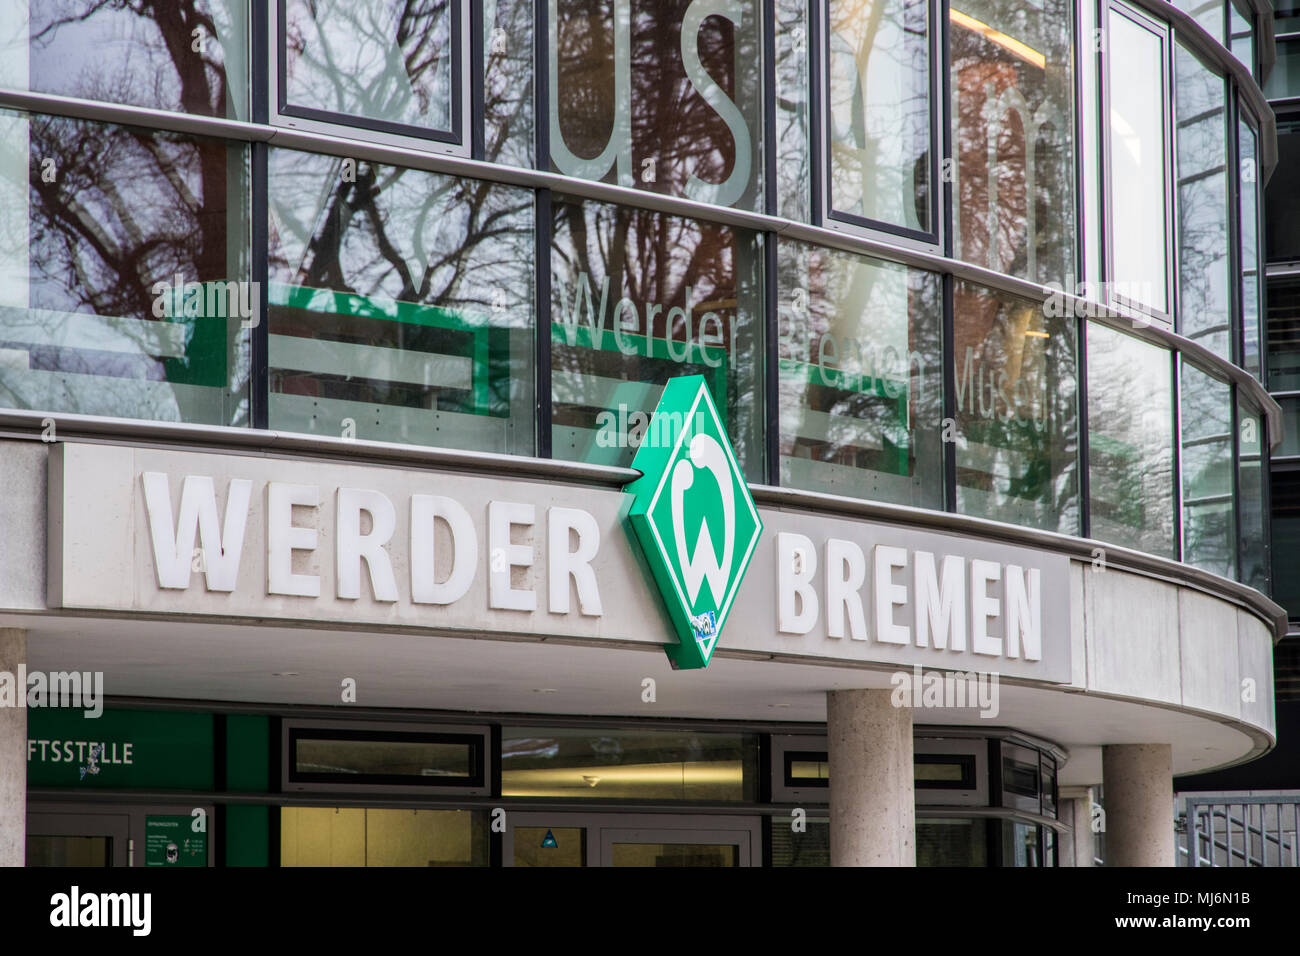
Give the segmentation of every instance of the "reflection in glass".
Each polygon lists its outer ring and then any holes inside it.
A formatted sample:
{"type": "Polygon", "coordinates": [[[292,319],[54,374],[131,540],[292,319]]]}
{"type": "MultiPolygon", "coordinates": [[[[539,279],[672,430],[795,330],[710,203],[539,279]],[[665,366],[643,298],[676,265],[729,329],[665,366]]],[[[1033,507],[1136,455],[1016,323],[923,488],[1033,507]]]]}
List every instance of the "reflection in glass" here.
{"type": "Polygon", "coordinates": [[[623,185],[722,205],[758,209],[761,203],[762,60],[760,31],[761,4],[755,0],[707,4],[683,0],[535,0],[547,4],[549,20],[549,134],[552,168],[565,175],[623,185]]]}
{"type": "Polygon", "coordinates": [[[1181,42],[1175,45],[1175,89],[1179,215],[1179,331],[1227,360],[1231,358],[1229,344],[1228,173],[1226,165],[1225,84],[1223,78],[1201,63],[1181,42]]]}
{"type": "Polygon", "coordinates": [[[611,845],[611,866],[618,867],[735,867],[739,865],[739,848],[732,844],[655,844],[615,842],[611,845]]]}
{"type": "Polygon", "coordinates": [[[1075,274],[1075,187],[1072,46],[1073,4],[1068,0],[956,0],[949,13],[953,140],[957,159],[954,173],[954,232],[957,257],[994,270],[1041,282],[1068,283],[1075,274]]]}
{"type": "Polygon", "coordinates": [[[930,37],[929,4],[924,0],[829,0],[827,68],[828,114],[828,207],[837,218],[879,223],[924,234],[933,232],[932,164],[932,109],[929,72],[930,37]]]}
{"type": "Polygon", "coordinates": [[[1229,32],[1228,46],[1232,54],[1253,74],[1255,69],[1253,28],[1254,12],[1247,0],[1228,0],[1229,32]]]}
{"type": "Polygon", "coordinates": [[[771,867],[830,867],[830,823],[828,818],[809,816],[805,820],[805,829],[797,833],[792,826],[776,817],[768,818],[771,867]]]}
{"type": "Polygon", "coordinates": [[[1224,9],[1226,0],[1171,0],[1174,6],[1188,14],[1214,39],[1223,44],[1225,39],[1224,28],[1224,9]]]}
{"type": "Polygon", "coordinates": [[[1160,312],[1169,312],[1166,276],[1167,216],[1168,204],[1165,185],[1165,58],[1163,37],[1115,10],[1108,10],[1109,152],[1111,271],[1115,294],[1160,312]]]}
{"type": "Polygon", "coordinates": [[[369,866],[437,867],[488,866],[487,818],[484,811],[313,807],[281,807],[280,812],[280,866],[356,867],[369,866]]]}
{"type": "Polygon", "coordinates": [[[779,326],[781,461],[781,484],[798,488],[939,509],[943,507],[941,430],[942,390],[940,284],[937,275],[837,251],[782,240],[779,246],[779,326]]]}
{"type": "Polygon", "coordinates": [[[1236,536],[1233,497],[1233,468],[1231,387],[1185,361],[1182,365],[1181,392],[1183,515],[1183,562],[1228,577],[1236,575],[1236,536]]]}
{"type": "Polygon", "coordinates": [[[533,198],[530,191],[465,179],[359,161],[349,176],[340,158],[272,149],[269,164],[270,229],[269,296],[270,428],[338,436],[349,420],[357,438],[516,454],[533,453],[533,198]]]}
{"type": "Polygon", "coordinates": [[[1259,228],[1258,186],[1255,173],[1257,160],[1257,135],[1252,125],[1241,118],[1238,123],[1238,139],[1240,166],[1243,172],[1240,185],[1241,283],[1242,367],[1257,378],[1261,378],[1260,332],[1262,300],[1258,242],[1259,228]]]}
{"type": "Polygon", "coordinates": [[[294,741],[294,773],[301,778],[324,776],[347,779],[363,777],[414,778],[414,782],[457,781],[469,780],[474,771],[474,750],[468,744],[424,741],[320,739],[300,738],[294,741]]]}
{"type": "Polygon", "coordinates": [[[0,6],[0,86],[113,103],[244,120],[249,120],[249,29],[247,0],[169,0],[165,3],[88,0],[9,0],[0,6]]]}
{"type": "Polygon", "coordinates": [[[987,867],[988,827],[994,822],[981,819],[916,819],[916,866],[921,867],[987,867]]]}
{"type": "MultiPolygon", "coordinates": [[[[1293,279],[1270,278],[1268,283],[1267,314],[1268,387],[1274,391],[1300,390],[1300,281],[1293,279]]],[[[1286,177],[1274,176],[1273,181],[1286,177]]]]}
{"type": "Polygon", "coordinates": [[[110,837],[55,835],[51,836],[28,833],[26,837],[25,856],[25,867],[109,867],[112,862],[112,842],[110,837]]]}
{"type": "Polygon", "coordinates": [[[1041,865],[1039,849],[1039,826],[1009,821],[1002,821],[1003,839],[1003,866],[1012,867],[1037,867],[1041,865]]]}
{"type": "Polygon", "coordinates": [[[775,42],[775,101],[776,179],[777,215],[797,221],[808,222],[811,218],[811,178],[809,144],[810,130],[810,74],[808,36],[808,5],[806,0],[775,0],[776,25],[775,42]]]}
{"type": "Polygon", "coordinates": [[[532,169],[534,153],[534,13],[532,0],[482,0],[483,27],[484,99],[483,103],[484,157],[486,161],[532,169]]]}
{"type": "Polygon", "coordinates": [[[757,775],[757,736],[750,734],[725,734],[659,730],[598,733],[585,729],[506,728],[502,740],[502,795],[516,797],[561,797],[579,799],[622,799],[735,802],[755,800],[757,775]]]}
{"type": "Polygon", "coordinates": [[[1265,510],[1264,420],[1261,414],[1249,403],[1239,399],[1237,432],[1238,440],[1240,528],[1240,581],[1266,594],[1270,587],[1268,516],[1265,510]]]}
{"type": "Polygon", "coordinates": [[[280,108],[283,114],[325,120],[351,116],[350,122],[369,128],[442,139],[458,139],[455,128],[460,4],[454,0],[284,0],[281,5],[280,108]]]}
{"type": "Polygon", "coordinates": [[[1088,452],[1091,534],[1093,538],[1171,558],[1175,556],[1174,521],[1172,366],[1169,352],[1094,322],[1087,325],[1087,358],[1088,452]]]}
{"type": "Polygon", "coordinates": [[[1073,534],[1078,533],[1079,507],[1077,460],[1076,352],[1074,319],[1054,315],[1041,304],[960,281],[955,285],[954,324],[956,407],[957,511],[1024,526],[1073,534]]]}
{"type": "Polygon", "coordinates": [[[551,323],[553,427],[553,456],[559,459],[617,465],[630,464],[665,383],[670,377],[699,374],[706,378],[716,407],[727,426],[739,465],[751,481],[763,479],[763,382],[761,252],[756,235],[743,230],[626,207],[558,198],[554,205],[551,323]]]}
{"type": "Polygon", "coordinates": [[[157,133],[78,120],[0,111],[0,239],[0,406],[141,419],[223,425],[248,425],[249,329],[258,303],[249,277],[248,154],[244,147],[172,133],[157,133]]]}

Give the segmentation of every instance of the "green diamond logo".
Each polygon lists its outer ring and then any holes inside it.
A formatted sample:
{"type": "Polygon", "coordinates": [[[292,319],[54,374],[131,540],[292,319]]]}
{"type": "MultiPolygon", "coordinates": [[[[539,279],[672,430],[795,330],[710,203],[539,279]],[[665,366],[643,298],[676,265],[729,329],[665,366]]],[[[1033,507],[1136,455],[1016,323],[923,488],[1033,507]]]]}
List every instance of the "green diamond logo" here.
{"type": "Polygon", "coordinates": [[[643,474],[624,488],[634,496],[628,517],[631,533],[644,554],[674,626],[679,643],[665,648],[675,669],[707,667],[763,528],[762,524],[703,376],[674,377],[667,384],[631,466],[643,474]]]}

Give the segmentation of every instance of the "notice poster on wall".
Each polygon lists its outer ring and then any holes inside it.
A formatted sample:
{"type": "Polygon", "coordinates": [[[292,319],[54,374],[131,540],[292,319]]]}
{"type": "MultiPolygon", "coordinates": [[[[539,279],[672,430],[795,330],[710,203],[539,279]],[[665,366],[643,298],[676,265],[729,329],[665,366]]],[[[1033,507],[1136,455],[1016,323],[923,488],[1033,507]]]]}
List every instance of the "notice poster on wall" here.
{"type": "Polygon", "coordinates": [[[208,861],[207,832],[194,832],[192,828],[195,819],[186,815],[147,815],[145,826],[145,866],[158,866],[205,867],[208,861]]]}

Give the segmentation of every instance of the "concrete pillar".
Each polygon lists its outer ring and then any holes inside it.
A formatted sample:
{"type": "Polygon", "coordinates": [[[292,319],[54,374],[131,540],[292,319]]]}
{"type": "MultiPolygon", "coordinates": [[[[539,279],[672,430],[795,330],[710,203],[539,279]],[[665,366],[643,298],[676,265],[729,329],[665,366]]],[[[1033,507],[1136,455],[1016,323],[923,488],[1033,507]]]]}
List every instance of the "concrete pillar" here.
{"type": "Polygon", "coordinates": [[[1167,744],[1136,744],[1103,746],[1103,778],[1105,797],[1107,867],[1174,867],[1176,860],[1174,826],[1172,773],[1172,747],[1167,744]]]}
{"type": "Polygon", "coordinates": [[[1091,787],[1075,786],[1061,786],[1058,793],[1058,818],[1070,828],[1060,835],[1058,847],[1058,865],[1065,867],[1093,867],[1096,854],[1095,837],[1092,827],[1093,792],[1091,787]]]}
{"type": "MultiPolygon", "coordinates": [[[[19,706],[0,706],[0,867],[25,866],[27,751],[27,709],[19,706]]],[[[14,694],[26,696],[26,688],[16,685],[19,667],[27,662],[27,633],[24,629],[0,628],[0,672],[8,672],[14,682],[14,694]]]]}
{"type": "Polygon", "coordinates": [[[915,866],[915,816],[912,708],[892,705],[892,690],[863,689],[827,692],[827,710],[830,787],[830,856],[832,866],[915,866]]]}

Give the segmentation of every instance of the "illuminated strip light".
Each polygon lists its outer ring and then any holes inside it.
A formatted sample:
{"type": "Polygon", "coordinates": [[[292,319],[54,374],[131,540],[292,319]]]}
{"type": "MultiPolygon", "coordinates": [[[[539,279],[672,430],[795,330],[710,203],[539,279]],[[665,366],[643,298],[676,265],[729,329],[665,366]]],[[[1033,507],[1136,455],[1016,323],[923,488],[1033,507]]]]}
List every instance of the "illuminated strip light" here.
{"type": "Polygon", "coordinates": [[[1024,334],[1027,336],[1031,337],[1050,338],[1050,333],[1045,331],[1031,330],[1026,330],[1024,334]]]}
{"type": "Polygon", "coordinates": [[[1045,56],[1031,47],[955,9],[950,9],[951,21],[972,31],[979,33],[991,42],[1003,47],[1014,55],[1041,69],[1045,69],[1045,56]]]}

